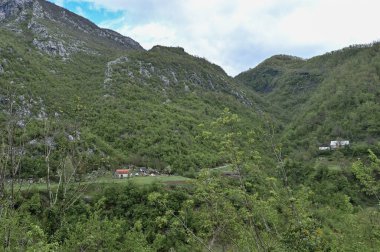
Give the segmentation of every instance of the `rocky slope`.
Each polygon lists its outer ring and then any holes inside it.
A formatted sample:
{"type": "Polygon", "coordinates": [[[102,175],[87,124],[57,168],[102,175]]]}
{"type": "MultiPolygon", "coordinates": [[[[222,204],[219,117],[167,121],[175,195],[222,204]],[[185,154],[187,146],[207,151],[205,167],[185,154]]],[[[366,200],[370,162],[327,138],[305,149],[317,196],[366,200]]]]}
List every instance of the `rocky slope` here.
{"type": "Polygon", "coordinates": [[[41,51],[50,55],[57,55],[64,58],[68,58],[73,53],[82,51],[89,53],[99,53],[99,49],[104,49],[110,46],[114,48],[130,50],[143,50],[143,48],[135,41],[128,37],[123,36],[111,30],[99,28],[92,22],[69,11],[44,0],[2,0],[0,3],[0,22],[2,27],[19,34],[24,34],[29,33],[32,40],[32,44],[41,51]]]}

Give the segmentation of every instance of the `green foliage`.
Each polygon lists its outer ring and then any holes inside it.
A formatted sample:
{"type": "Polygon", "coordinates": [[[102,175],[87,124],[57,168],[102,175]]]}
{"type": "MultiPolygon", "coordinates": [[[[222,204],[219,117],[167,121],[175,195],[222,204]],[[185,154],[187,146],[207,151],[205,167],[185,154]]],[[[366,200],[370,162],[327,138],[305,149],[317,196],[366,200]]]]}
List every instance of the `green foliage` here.
{"type": "Polygon", "coordinates": [[[0,235],[2,238],[0,241],[1,250],[6,251],[55,251],[58,247],[58,243],[48,243],[48,236],[41,226],[41,224],[34,218],[41,210],[39,203],[39,196],[33,196],[31,200],[24,205],[21,209],[15,209],[6,205],[7,201],[1,201],[0,224],[0,235]]]}
{"type": "MultiPolygon", "coordinates": [[[[80,32],[69,25],[66,19],[56,26],[47,19],[41,21],[50,31],[67,33],[66,42],[73,38],[87,45],[89,51],[73,52],[67,60],[42,53],[32,45],[33,35],[29,33],[16,34],[0,27],[0,63],[4,70],[0,79],[0,140],[0,179],[12,181],[0,185],[0,250],[11,251],[287,251],[375,251],[380,245],[380,218],[378,208],[380,162],[376,155],[379,151],[379,71],[380,67],[379,44],[352,47],[307,60],[281,55],[270,58],[256,68],[231,78],[219,67],[202,58],[190,56],[183,49],[157,46],[148,51],[129,51],[105,38],[93,40],[94,34],[80,32]],[[81,179],[94,170],[113,170],[128,164],[149,167],[171,174],[180,173],[196,179],[183,186],[157,184],[139,185],[132,183],[82,183],[81,179]],[[31,190],[18,184],[16,179],[47,177],[48,169],[52,182],[59,182],[53,192],[31,190]],[[317,147],[336,139],[349,139],[353,146],[324,154],[317,152],[317,147]],[[352,159],[362,158],[369,146],[373,149],[368,160],[358,160],[351,166],[352,159]],[[227,170],[211,169],[223,165],[227,170]]],[[[26,29],[26,21],[21,28],[26,29]]]]}
{"type": "MultiPolygon", "coordinates": [[[[287,150],[297,152],[305,150],[314,154],[319,146],[324,146],[333,140],[345,139],[350,140],[353,149],[359,150],[355,145],[365,145],[363,150],[374,147],[379,140],[379,122],[380,115],[378,110],[379,102],[378,98],[379,90],[378,86],[380,58],[379,50],[380,44],[375,43],[368,45],[354,46],[316,57],[307,60],[303,60],[288,56],[275,56],[265,61],[257,67],[241,74],[236,77],[237,80],[256,90],[276,108],[275,115],[282,120],[285,128],[281,135],[282,139],[287,142],[287,150]]],[[[355,155],[362,156],[364,152],[354,152],[355,155]]]]}
{"type": "Polygon", "coordinates": [[[84,172],[104,168],[112,170],[128,163],[163,170],[169,165],[174,173],[193,173],[203,167],[217,166],[223,160],[217,159],[214,150],[196,141],[195,137],[201,133],[196,125],[211,121],[227,106],[245,118],[252,125],[258,125],[258,117],[252,110],[252,106],[261,106],[262,102],[253,92],[243,89],[219,67],[200,58],[191,56],[180,49],[160,47],[156,47],[149,51],[122,51],[115,49],[109,54],[109,48],[93,46],[100,54],[75,53],[67,62],[41,53],[31,46],[27,34],[16,35],[0,28],[2,34],[0,58],[7,60],[0,83],[0,90],[11,89],[15,98],[18,111],[27,111],[28,117],[17,120],[27,122],[24,129],[26,134],[25,145],[28,150],[28,157],[24,159],[26,177],[32,174],[37,177],[44,177],[44,169],[41,162],[44,150],[44,137],[52,138],[60,148],[71,144],[68,137],[80,135],[81,152],[87,157],[84,172]],[[42,118],[38,118],[38,114],[45,115],[49,122],[50,132],[46,137],[42,118]],[[104,75],[110,63],[119,57],[126,58],[110,65],[109,76],[104,75]]]}
{"type": "Polygon", "coordinates": [[[90,214],[88,220],[84,222],[80,222],[70,228],[68,232],[69,234],[63,246],[64,250],[73,251],[81,251],[85,250],[94,251],[112,251],[116,250],[122,246],[123,238],[121,236],[123,228],[121,227],[126,224],[122,221],[113,220],[109,220],[106,218],[102,219],[98,216],[99,214],[98,206],[96,206],[94,212],[90,214]]]}
{"type": "Polygon", "coordinates": [[[380,181],[378,180],[378,176],[380,173],[380,161],[374,153],[370,150],[369,151],[369,155],[370,163],[368,166],[364,164],[361,160],[356,161],[352,166],[352,171],[355,176],[359,181],[362,186],[364,191],[369,195],[375,196],[377,198],[379,205],[380,203],[380,181]]]}

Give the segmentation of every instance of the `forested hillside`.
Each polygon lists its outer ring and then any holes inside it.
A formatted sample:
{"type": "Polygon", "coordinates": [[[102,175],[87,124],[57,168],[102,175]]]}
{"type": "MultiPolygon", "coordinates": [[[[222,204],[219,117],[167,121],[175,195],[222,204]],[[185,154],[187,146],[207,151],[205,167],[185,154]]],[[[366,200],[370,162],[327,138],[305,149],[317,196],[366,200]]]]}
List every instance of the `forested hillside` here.
{"type": "Polygon", "coordinates": [[[377,251],[380,246],[380,217],[379,102],[380,44],[354,46],[309,59],[283,55],[274,56],[232,79],[222,68],[202,58],[189,55],[183,48],[156,46],[147,51],[131,38],[98,27],[88,20],[44,0],[0,0],[0,251],[377,251]],[[331,140],[349,140],[350,144],[344,147],[319,151],[317,147],[329,145],[331,140]],[[125,175],[116,177],[118,170],[125,175]]]}
{"type": "MultiPolygon", "coordinates": [[[[80,142],[82,154],[87,161],[83,168],[84,173],[99,169],[112,169],[129,164],[153,167],[160,170],[170,166],[172,170],[181,173],[193,173],[203,167],[213,167],[223,163],[224,159],[216,158],[214,150],[208,146],[196,141],[196,137],[200,132],[197,125],[214,119],[226,107],[244,116],[245,121],[255,128],[259,123],[258,112],[266,108],[260,98],[248,89],[242,88],[220,68],[204,59],[191,56],[181,48],[167,48],[158,46],[149,51],[145,51],[133,40],[107,30],[102,30],[89,21],[45,1],[24,1],[22,9],[3,20],[0,47],[2,77],[1,82],[4,117],[3,123],[13,119],[17,130],[26,132],[22,147],[33,152],[33,159],[27,154],[24,161],[24,169],[20,171],[23,177],[44,177],[46,170],[40,164],[44,159],[44,138],[50,138],[50,146],[66,148],[74,138],[80,142]],[[9,106],[9,100],[15,100],[11,113],[9,106]],[[15,19],[16,14],[24,17],[15,19]]],[[[12,1],[3,4],[5,10],[12,7],[12,1]]]]}
{"type": "Polygon", "coordinates": [[[379,85],[380,47],[379,42],[374,44],[353,46],[306,60],[288,56],[275,56],[265,61],[256,68],[238,75],[236,79],[257,91],[266,99],[276,106],[285,126],[283,139],[290,145],[292,149],[299,147],[314,152],[320,146],[328,144],[331,140],[340,139],[346,139],[351,140],[360,152],[366,152],[366,146],[371,146],[375,148],[379,140],[379,121],[380,115],[378,110],[380,93],[379,85]]]}

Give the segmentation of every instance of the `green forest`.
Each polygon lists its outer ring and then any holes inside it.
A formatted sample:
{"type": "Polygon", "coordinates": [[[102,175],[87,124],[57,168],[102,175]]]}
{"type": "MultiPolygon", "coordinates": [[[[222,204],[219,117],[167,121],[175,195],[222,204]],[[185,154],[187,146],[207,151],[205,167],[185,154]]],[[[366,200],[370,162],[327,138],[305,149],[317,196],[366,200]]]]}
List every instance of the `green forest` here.
{"type": "Polygon", "coordinates": [[[10,11],[0,23],[0,251],[286,251],[378,251],[380,246],[380,76],[380,43],[352,46],[308,59],[285,55],[276,55],[233,78],[220,67],[203,58],[190,55],[183,48],[158,46],[146,51],[136,41],[111,31],[102,29],[85,19],[43,0],[30,1],[0,1],[0,11],[10,11]],[[128,178],[114,178],[117,169],[128,170],[128,178]],[[332,141],[345,144],[333,146],[332,141]]]}
{"type": "MultiPolygon", "coordinates": [[[[228,175],[215,169],[206,168],[198,171],[194,179],[182,184],[171,184],[155,183],[140,185],[129,179],[124,183],[82,183],[71,179],[77,168],[79,153],[75,148],[63,158],[60,166],[61,180],[59,184],[47,181],[45,187],[26,186],[14,179],[2,186],[1,232],[3,250],[42,251],[207,251],[376,251],[379,246],[379,204],[380,188],[378,177],[380,161],[374,153],[370,151],[367,160],[354,162],[351,167],[344,169],[333,168],[321,162],[315,167],[283,157],[281,148],[276,145],[272,151],[275,159],[270,166],[256,146],[260,144],[258,134],[248,128],[240,128],[241,118],[226,109],[211,125],[203,125],[199,139],[214,149],[230,166],[232,173],[228,175]]],[[[12,163],[12,157],[5,162],[4,156],[1,163],[14,170],[17,164],[12,163]]],[[[47,159],[45,168],[50,166],[47,159]]]]}

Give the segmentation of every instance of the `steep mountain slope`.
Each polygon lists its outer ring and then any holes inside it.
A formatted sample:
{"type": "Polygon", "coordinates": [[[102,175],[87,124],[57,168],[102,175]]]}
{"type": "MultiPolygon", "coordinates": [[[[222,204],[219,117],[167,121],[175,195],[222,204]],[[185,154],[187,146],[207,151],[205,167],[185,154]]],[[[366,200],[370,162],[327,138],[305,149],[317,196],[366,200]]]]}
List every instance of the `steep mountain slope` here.
{"type": "Polygon", "coordinates": [[[163,169],[170,166],[172,170],[183,173],[189,173],[201,167],[219,165],[224,161],[211,146],[195,138],[202,133],[199,124],[215,121],[226,106],[242,117],[242,127],[255,128],[260,124],[259,114],[267,107],[258,96],[248,89],[240,86],[219,67],[201,58],[193,57],[180,48],[155,47],[149,51],[143,50],[137,42],[111,31],[100,29],[87,20],[45,1],[1,1],[0,46],[0,98],[2,106],[1,121],[4,136],[10,132],[14,134],[18,153],[29,153],[22,158],[24,176],[44,177],[46,148],[52,150],[52,162],[58,167],[63,155],[73,156],[73,145],[81,158],[82,173],[102,167],[110,169],[130,163],[163,169]]]}
{"type": "Polygon", "coordinates": [[[33,45],[42,51],[51,55],[58,55],[67,59],[73,53],[83,51],[89,53],[99,53],[99,49],[108,51],[108,48],[126,50],[124,49],[144,50],[136,41],[110,30],[100,28],[88,20],[77,15],[71,12],[44,0],[2,0],[0,3],[0,22],[4,28],[19,34],[24,34],[28,33],[33,45]]]}
{"type": "Polygon", "coordinates": [[[362,45],[354,46],[320,56],[305,60],[287,56],[275,56],[264,62],[256,68],[238,75],[236,79],[260,93],[264,99],[277,106],[278,112],[287,116],[282,118],[286,126],[283,137],[284,141],[288,141],[288,145],[297,149],[301,148],[315,151],[318,146],[327,144],[330,140],[339,139],[348,139],[357,144],[376,144],[380,139],[380,115],[379,111],[380,93],[379,80],[380,70],[380,43],[375,43],[370,45],[362,45]]]}

